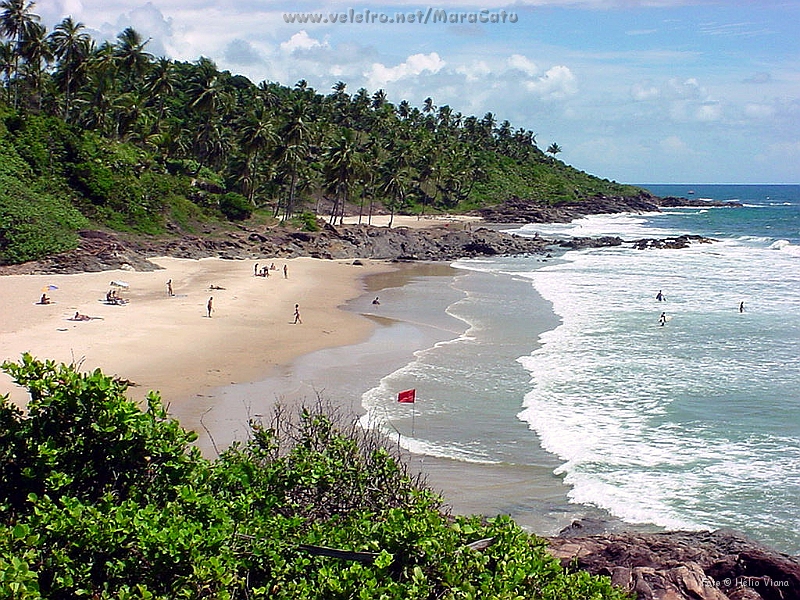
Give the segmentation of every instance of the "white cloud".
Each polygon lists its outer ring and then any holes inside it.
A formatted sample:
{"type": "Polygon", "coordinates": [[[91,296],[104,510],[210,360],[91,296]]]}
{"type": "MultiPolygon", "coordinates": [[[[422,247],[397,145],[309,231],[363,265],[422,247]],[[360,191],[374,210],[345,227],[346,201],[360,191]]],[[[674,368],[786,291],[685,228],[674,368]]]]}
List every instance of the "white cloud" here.
{"type": "Polygon", "coordinates": [[[417,76],[427,72],[433,74],[438,73],[446,64],[435,51],[428,54],[415,54],[410,56],[403,62],[393,67],[388,67],[380,63],[373,63],[369,71],[366,75],[371,88],[376,89],[384,87],[388,83],[392,83],[405,78],[417,76]]]}
{"type": "Polygon", "coordinates": [[[696,78],[689,78],[681,81],[680,79],[676,78],[669,79],[669,88],[672,93],[673,97],[693,99],[702,99],[706,97],[706,92],[700,85],[696,78]]]}
{"type": "Polygon", "coordinates": [[[720,104],[716,102],[706,102],[695,108],[695,118],[699,121],[718,121],[722,115],[722,108],[720,104]]]}
{"type": "Polygon", "coordinates": [[[547,70],[544,75],[536,79],[525,82],[525,86],[527,90],[544,99],[561,99],[577,92],[577,80],[569,68],[561,65],[557,65],[547,70]]]}
{"type": "Polygon", "coordinates": [[[493,69],[488,62],[481,60],[465,65],[460,65],[455,68],[455,72],[463,76],[467,82],[474,82],[483,80],[492,74],[493,69]]]}
{"type": "Polygon", "coordinates": [[[514,54],[508,58],[507,63],[511,68],[519,70],[531,77],[536,75],[539,73],[539,69],[535,63],[524,56],[519,54],[514,54]]]}
{"type": "Polygon", "coordinates": [[[660,97],[661,94],[659,89],[649,81],[645,82],[637,83],[631,86],[630,94],[633,99],[637,101],[645,101],[654,99],[660,97]]]}
{"type": "Polygon", "coordinates": [[[289,40],[280,44],[280,47],[284,52],[291,53],[298,50],[308,50],[323,47],[323,43],[309,36],[305,29],[293,34],[289,40]]]}

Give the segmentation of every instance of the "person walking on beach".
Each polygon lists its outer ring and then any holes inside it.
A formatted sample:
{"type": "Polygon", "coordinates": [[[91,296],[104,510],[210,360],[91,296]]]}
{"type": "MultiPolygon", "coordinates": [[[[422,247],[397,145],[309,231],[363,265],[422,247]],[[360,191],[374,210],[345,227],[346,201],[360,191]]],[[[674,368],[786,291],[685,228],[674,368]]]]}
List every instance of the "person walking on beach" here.
{"type": "Polygon", "coordinates": [[[294,324],[298,323],[302,324],[302,320],[301,320],[299,308],[299,304],[295,304],[294,317],[294,324]]]}
{"type": "Polygon", "coordinates": [[[665,299],[663,295],[661,290],[659,290],[656,296],[656,300],[660,302],[660,301],[664,301],[665,299]]]}
{"type": "Polygon", "coordinates": [[[288,279],[288,265],[285,264],[283,267],[283,272],[285,280],[286,279],[288,279]]]}
{"type": "Polygon", "coordinates": [[[174,296],[174,293],[172,285],[172,281],[170,278],[167,282],[167,288],[168,294],[170,297],[174,296]]]}
{"type": "Polygon", "coordinates": [[[213,297],[210,297],[207,304],[207,314],[208,318],[211,318],[213,309],[213,297]]]}
{"type": "Polygon", "coordinates": [[[258,263],[255,263],[254,268],[254,276],[258,276],[258,263]]]}
{"type": "Polygon", "coordinates": [[[659,325],[661,326],[665,326],[667,320],[665,312],[662,312],[659,318],[659,325]]]}

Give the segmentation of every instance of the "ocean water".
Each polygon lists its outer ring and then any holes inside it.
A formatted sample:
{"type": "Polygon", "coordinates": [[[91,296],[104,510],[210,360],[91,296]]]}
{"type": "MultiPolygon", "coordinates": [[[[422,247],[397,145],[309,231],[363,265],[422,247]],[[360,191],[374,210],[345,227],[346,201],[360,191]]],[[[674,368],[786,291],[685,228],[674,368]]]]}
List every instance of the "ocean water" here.
{"type": "MultiPolygon", "coordinates": [[[[653,214],[594,216],[568,224],[524,226],[514,232],[525,236],[619,235],[625,240],[699,233],[716,241],[680,250],[635,250],[628,246],[556,253],[552,257],[505,257],[458,261],[452,288],[459,293],[446,312],[463,325],[463,333],[416,352],[411,362],[387,374],[362,396],[365,426],[382,428],[414,453],[511,468],[536,464],[563,481],[569,502],[597,508],[629,523],[672,528],[705,529],[732,528],[790,554],[800,552],[800,186],[649,186],[655,194],[741,201],[743,208],[679,208],[653,214]],[[418,401],[412,405],[396,403],[398,391],[415,387],[418,401]],[[658,324],[662,311],[668,321],[658,324]]],[[[497,488],[498,504],[512,506],[519,491],[497,488]]]]}

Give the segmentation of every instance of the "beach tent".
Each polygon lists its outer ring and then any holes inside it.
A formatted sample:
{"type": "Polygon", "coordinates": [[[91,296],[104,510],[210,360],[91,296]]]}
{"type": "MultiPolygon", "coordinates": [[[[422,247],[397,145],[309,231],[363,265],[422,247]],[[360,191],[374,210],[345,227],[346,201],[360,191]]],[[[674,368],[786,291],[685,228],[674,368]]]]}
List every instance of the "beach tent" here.
{"type": "Polygon", "coordinates": [[[110,285],[114,287],[129,288],[129,284],[127,282],[116,280],[111,280],[110,285]]]}

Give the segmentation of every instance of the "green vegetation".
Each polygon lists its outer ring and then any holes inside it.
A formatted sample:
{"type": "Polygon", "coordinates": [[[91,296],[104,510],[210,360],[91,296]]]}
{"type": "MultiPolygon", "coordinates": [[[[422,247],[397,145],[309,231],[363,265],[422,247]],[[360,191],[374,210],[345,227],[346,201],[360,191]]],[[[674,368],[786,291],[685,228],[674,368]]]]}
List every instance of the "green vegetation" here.
{"type": "Polygon", "coordinates": [[[548,203],[575,201],[595,194],[632,195],[637,189],[592,177],[555,159],[561,148],[554,142],[545,153],[537,147],[534,132],[499,120],[490,112],[481,117],[463,115],[449,106],[436,106],[430,97],[418,108],[404,101],[392,105],[383,90],[347,92],[345,82],[337,82],[327,96],[312,89],[301,79],[293,88],[266,81],[254,84],[244,77],[220,70],[204,56],[191,63],[156,58],[146,51],[147,42],[132,28],[124,29],[114,42],[96,43],[78,22],[66,18],[48,33],[29,0],[0,1],[0,153],[2,182],[0,200],[0,264],[38,258],[76,245],[75,230],[86,225],[154,236],[175,228],[196,232],[198,223],[237,221],[258,217],[258,222],[291,222],[301,212],[328,213],[332,223],[343,218],[346,210],[414,213],[463,211],[517,197],[548,203]],[[16,232],[17,223],[29,224],[28,232],[16,232]]]}
{"type": "Polygon", "coordinates": [[[170,599],[180,598],[361,599],[624,599],[624,595],[605,579],[565,570],[545,550],[545,541],[528,535],[507,518],[449,517],[441,511],[440,499],[409,473],[378,440],[319,405],[291,416],[278,407],[269,426],[253,423],[251,440],[228,449],[215,462],[204,459],[190,443],[197,437],[168,418],[157,394],[150,393],[144,412],[125,397],[126,385],[97,371],[85,374],[70,366],[38,361],[26,354],[19,363],[4,363],[2,369],[31,393],[26,414],[0,398],[0,596],[15,599],[61,598],[170,599]],[[345,558],[319,555],[319,547],[347,550],[345,558]],[[494,543],[477,550],[468,544],[490,537],[494,543]]]}

